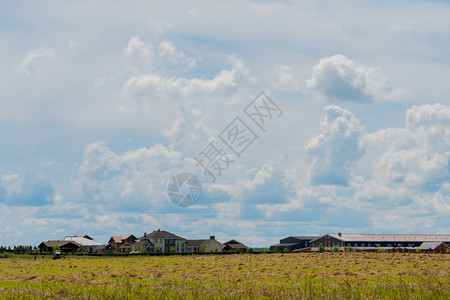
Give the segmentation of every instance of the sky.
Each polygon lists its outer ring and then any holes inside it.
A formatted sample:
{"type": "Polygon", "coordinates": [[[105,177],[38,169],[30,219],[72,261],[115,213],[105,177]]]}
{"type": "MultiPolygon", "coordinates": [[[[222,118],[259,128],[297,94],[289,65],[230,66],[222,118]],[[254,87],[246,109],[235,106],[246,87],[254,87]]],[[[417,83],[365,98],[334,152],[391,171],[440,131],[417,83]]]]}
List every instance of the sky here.
{"type": "Polygon", "coordinates": [[[86,234],[105,244],[112,235],[131,234],[139,236],[157,229],[170,231],[188,239],[202,239],[214,234],[220,242],[233,238],[254,247],[268,246],[289,235],[320,235],[332,232],[359,233],[450,233],[450,60],[450,2],[442,1],[214,1],[33,1],[3,1],[0,19],[0,245],[32,244],[71,235],[86,234]],[[202,197],[193,205],[181,208],[170,201],[166,190],[170,178],[182,172],[194,174],[202,184],[202,197]],[[253,138],[242,152],[233,152],[224,141],[236,121],[246,125],[253,138]],[[195,159],[205,162],[208,145],[220,150],[223,169],[214,182],[195,159]],[[262,91],[267,103],[280,110],[266,111],[263,128],[244,112],[260,102],[262,91]]]}

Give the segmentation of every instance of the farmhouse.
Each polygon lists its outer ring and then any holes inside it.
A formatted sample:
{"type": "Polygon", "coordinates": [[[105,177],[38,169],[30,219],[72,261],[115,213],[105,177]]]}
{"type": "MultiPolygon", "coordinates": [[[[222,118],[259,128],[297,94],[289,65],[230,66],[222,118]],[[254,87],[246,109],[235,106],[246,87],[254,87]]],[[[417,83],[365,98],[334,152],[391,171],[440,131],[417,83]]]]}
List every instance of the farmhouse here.
{"type": "Polygon", "coordinates": [[[197,240],[188,240],[187,244],[188,250],[188,252],[194,253],[203,252],[220,252],[224,246],[214,238],[216,237],[211,235],[209,239],[197,240]]]}
{"type": "Polygon", "coordinates": [[[222,249],[222,251],[247,251],[248,247],[245,245],[233,239],[223,244],[224,245],[222,249]]]}
{"type": "Polygon", "coordinates": [[[290,251],[290,252],[295,250],[309,247],[309,242],[319,237],[317,236],[290,236],[280,240],[280,243],[275,245],[270,246],[270,250],[271,252],[278,251],[290,251]]]}
{"type": "Polygon", "coordinates": [[[139,238],[140,241],[147,240],[153,245],[155,252],[164,253],[174,252],[179,253],[183,253],[187,252],[187,239],[181,237],[172,233],[158,229],[149,234],[145,233],[143,234],[145,235],[139,238]]]}
{"type": "Polygon", "coordinates": [[[76,235],[74,236],[66,236],[62,239],[60,240],[67,241],[71,241],[76,243],[80,245],[83,250],[83,251],[93,253],[97,247],[103,245],[100,243],[95,241],[90,237],[87,235],[76,235]]]}
{"type": "Polygon", "coordinates": [[[430,250],[436,249],[436,251],[450,246],[450,235],[426,234],[348,234],[338,233],[336,234],[326,234],[310,241],[311,247],[317,247],[321,244],[326,248],[330,248],[335,246],[342,247],[352,247],[356,249],[372,251],[379,249],[392,249],[399,248],[411,250],[419,249],[430,250]]]}
{"type": "Polygon", "coordinates": [[[97,246],[93,247],[93,252],[100,253],[111,253],[113,249],[109,244],[104,244],[97,246]]]}
{"type": "Polygon", "coordinates": [[[123,235],[115,236],[111,237],[108,243],[113,249],[120,249],[120,247],[124,244],[130,244],[134,243],[137,239],[134,235],[130,234],[126,234],[128,235],[123,235]]]}
{"type": "Polygon", "coordinates": [[[152,243],[149,240],[145,239],[144,240],[140,240],[132,244],[131,245],[131,252],[148,253],[154,252],[154,248],[152,243]]]}
{"type": "Polygon", "coordinates": [[[53,250],[53,246],[57,244],[60,248],[63,253],[68,253],[77,251],[81,245],[76,243],[77,242],[69,241],[54,240],[50,240],[46,242],[42,242],[38,247],[41,253],[44,252],[52,252],[53,250]]]}

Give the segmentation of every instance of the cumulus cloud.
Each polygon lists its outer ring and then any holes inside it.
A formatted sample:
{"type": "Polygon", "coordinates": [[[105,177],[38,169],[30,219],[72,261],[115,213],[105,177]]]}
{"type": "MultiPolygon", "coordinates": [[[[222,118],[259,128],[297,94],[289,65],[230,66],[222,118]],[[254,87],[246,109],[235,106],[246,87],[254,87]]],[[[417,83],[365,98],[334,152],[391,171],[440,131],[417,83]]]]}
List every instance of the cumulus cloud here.
{"type": "Polygon", "coordinates": [[[150,62],[154,57],[155,55],[153,47],[151,44],[145,43],[144,43],[139,37],[135,36],[131,38],[130,39],[127,46],[123,49],[123,56],[126,57],[136,57],[146,62],[150,62]]]}
{"type": "Polygon", "coordinates": [[[173,43],[166,41],[161,41],[158,47],[159,55],[160,57],[165,58],[170,62],[175,64],[179,62],[178,61],[182,60],[186,60],[188,64],[189,67],[194,67],[197,61],[193,58],[187,57],[182,51],[178,51],[173,43]]]}
{"type": "Polygon", "coordinates": [[[395,100],[405,91],[399,90],[393,90],[388,77],[377,67],[368,67],[357,64],[343,55],[333,55],[335,56],[323,58],[313,68],[312,78],[306,81],[306,91],[315,92],[323,96],[330,101],[339,101],[368,102],[384,100],[395,100]]]}
{"type": "Polygon", "coordinates": [[[178,109],[176,118],[171,128],[167,130],[163,133],[166,138],[168,138],[171,143],[175,145],[182,146],[185,151],[193,150],[200,151],[199,145],[203,143],[206,145],[211,138],[213,134],[207,125],[203,121],[205,113],[200,109],[187,103],[182,104],[178,104],[178,109]]]}
{"type": "Polygon", "coordinates": [[[232,65],[231,70],[224,70],[219,73],[213,78],[209,79],[178,77],[169,77],[156,73],[150,73],[140,74],[132,77],[126,81],[122,88],[122,93],[127,97],[140,97],[145,96],[151,98],[164,99],[182,97],[189,97],[201,95],[210,95],[216,93],[222,94],[228,91],[237,89],[240,83],[245,83],[250,80],[250,72],[241,59],[234,55],[229,55],[228,59],[232,65]]]}
{"type": "Polygon", "coordinates": [[[84,151],[83,159],[79,168],[79,177],[76,182],[76,186],[80,188],[85,198],[110,208],[117,206],[113,210],[121,209],[128,210],[151,210],[156,207],[163,207],[170,202],[166,197],[165,192],[168,180],[179,171],[183,164],[181,153],[161,145],[155,145],[149,148],[142,148],[135,150],[130,150],[120,155],[115,153],[102,141],[89,144],[84,151]]]}
{"type": "Polygon", "coordinates": [[[35,173],[28,173],[24,175],[11,174],[13,175],[3,175],[0,179],[0,202],[2,202],[12,206],[40,206],[52,203],[54,195],[54,188],[51,182],[43,174],[35,173]]]}
{"type": "Polygon", "coordinates": [[[364,149],[361,145],[361,138],[364,131],[362,126],[352,113],[337,106],[328,106],[324,109],[326,114],[325,118],[321,124],[321,134],[310,141],[306,148],[307,152],[313,159],[310,169],[310,176],[312,184],[318,184],[347,185],[350,175],[352,167],[364,153],[364,149]]]}
{"type": "Polygon", "coordinates": [[[398,184],[407,186],[410,189],[424,189],[430,191],[436,191],[440,189],[442,185],[450,180],[450,107],[439,104],[425,104],[427,105],[414,106],[406,111],[406,129],[399,129],[383,130],[375,133],[367,137],[367,145],[385,143],[385,150],[375,167],[373,178],[387,186],[398,184]]]}

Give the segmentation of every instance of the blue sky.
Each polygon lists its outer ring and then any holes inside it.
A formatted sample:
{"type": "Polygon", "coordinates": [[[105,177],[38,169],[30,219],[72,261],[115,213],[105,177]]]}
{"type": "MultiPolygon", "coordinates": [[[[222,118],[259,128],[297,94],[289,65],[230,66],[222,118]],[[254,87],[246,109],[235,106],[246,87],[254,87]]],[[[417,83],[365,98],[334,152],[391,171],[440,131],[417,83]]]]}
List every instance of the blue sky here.
{"type": "Polygon", "coordinates": [[[131,233],[138,235],[160,228],[174,232],[187,238],[201,238],[215,235],[220,240],[234,238],[253,246],[269,245],[288,235],[322,234],[326,232],[397,233],[449,233],[450,227],[450,94],[448,86],[450,75],[450,5],[443,1],[191,1],[94,2],[84,1],[73,3],[8,1],[0,13],[0,197],[0,245],[33,244],[67,235],[87,234],[104,243],[110,236],[131,233]],[[245,117],[243,110],[263,90],[283,111],[283,115],[272,120],[265,132],[254,128],[259,137],[240,157],[229,155],[235,160],[214,183],[208,181],[193,159],[211,140],[220,145],[219,134],[236,116],[245,117]],[[197,204],[186,208],[174,206],[167,197],[166,186],[171,177],[181,171],[193,172],[203,183],[203,195],[197,204]]]}

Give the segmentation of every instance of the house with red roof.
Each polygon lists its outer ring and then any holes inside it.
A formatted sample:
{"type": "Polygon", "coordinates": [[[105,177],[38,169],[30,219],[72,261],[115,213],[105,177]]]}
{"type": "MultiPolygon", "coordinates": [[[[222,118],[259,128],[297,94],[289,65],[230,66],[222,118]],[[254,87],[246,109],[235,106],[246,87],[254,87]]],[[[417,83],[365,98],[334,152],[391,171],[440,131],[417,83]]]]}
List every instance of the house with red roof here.
{"type": "Polygon", "coordinates": [[[129,244],[133,244],[137,239],[134,235],[130,234],[128,234],[126,235],[112,236],[108,242],[109,245],[114,249],[119,249],[122,245],[126,243],[129,244]]]}

